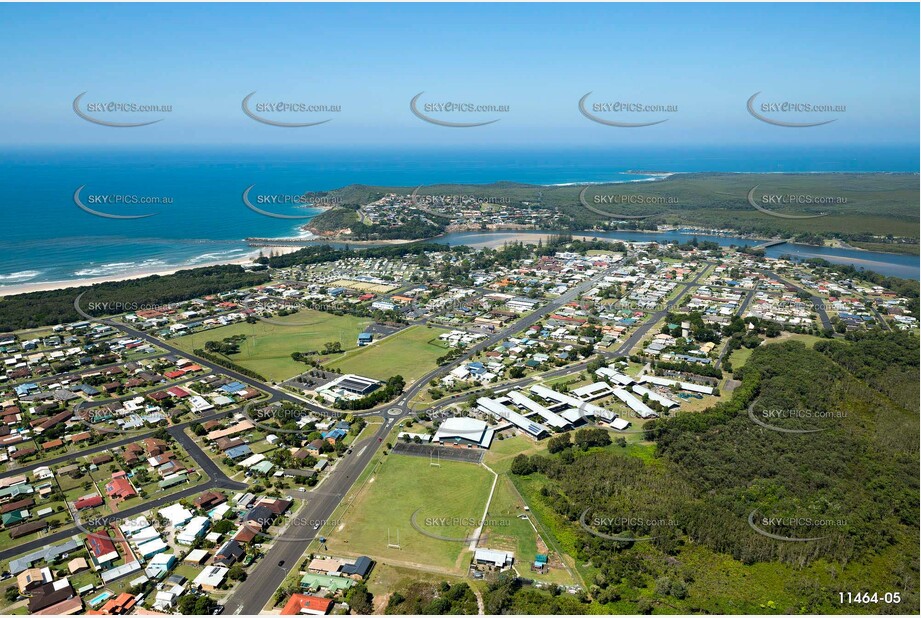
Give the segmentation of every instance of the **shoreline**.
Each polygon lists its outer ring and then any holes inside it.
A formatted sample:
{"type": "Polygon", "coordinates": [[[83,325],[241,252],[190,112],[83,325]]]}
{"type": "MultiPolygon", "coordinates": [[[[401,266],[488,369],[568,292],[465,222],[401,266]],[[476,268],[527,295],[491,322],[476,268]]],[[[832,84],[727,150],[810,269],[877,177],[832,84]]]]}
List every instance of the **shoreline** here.
{"type": "MultiPolygon", "coordinates": [[[[127,273],[68,280],[43,281],[0,286],[0,297],[89,286],[105,283],[138,279],[155,275],[164,276],[173,274],[179,271],[221,265],[244,265],[253,263],[260,253],[280,255],[292,253],[311,245],[268,245],[252,247],[253,251],[244,256],[229,260],[225,259],[196,264],[144,269],[127,273]]],[[[487,240],[467,244],[473,248],[494,248],[508,242],[535,242],[539,239],[545,240],[554,235],[565,233],[581,240],[589,240],[602,237],[597,235],[599,230],[564,231],[544,230],[499,230],[477,231],[472,230],[465,233],[504,235],[503,239],[487,240]]],[[[371,241],[342,240],[318,237],[311,239],[311,244],[337,243],[363,247],[368,246],[398,245],[416,242],[437,242],[447,234],[443,234],[432,238],[414,240],[394,239],[371,241]]],[[[769,241],[774,239],[749,236],[728,230],[700,230],[681,228],[686,236],[703,235],[730,236],[753,241],[769,241]]],[[[787,243],[795,246],[817,248],[835,248],[851,250],[857,252],[900,256],[905,254],[874,251],[840,242],[831,244],[813,245],[798,243],[787,243]]],[[[652,235],[679,232],[677,228],[666,230],[644,230],[643,233],[652,235]]]]}
{"type": "Polygon", "coordinates": [[[294,252],[302,248],[298,246],[265,246],[256,249],[245,256],[233,259],[218,260],[191,265],[180,265],[148,269],[113,275],[103,275],[95,277],[67,280],[47,281],[0,286],[0,297],[89,286],[105,283],[139,279],[155,275],[164,276],[173,274],[179,271],[207,267],[225,265],[244,265],[253,263],[260,253],[280,255],[294,252]]]}

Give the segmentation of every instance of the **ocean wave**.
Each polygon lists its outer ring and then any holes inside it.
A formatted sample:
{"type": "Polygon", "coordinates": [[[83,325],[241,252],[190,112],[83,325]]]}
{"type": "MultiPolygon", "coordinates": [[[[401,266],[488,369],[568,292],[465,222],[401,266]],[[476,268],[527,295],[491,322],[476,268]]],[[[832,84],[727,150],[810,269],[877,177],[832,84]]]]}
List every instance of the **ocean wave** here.
{"type": "Polygon", "coordinates": [[[6,274],[0,274],[0,282],[11,283],[17,283],[31,280],[41,275],[44,271],[27,270],[29,271],[23,271],[6,274]]]}
{"type": "Polygon", "coordinates": [[[566,183],[558,183],[542,185],[540,186],[555,187],[582,186],[591,185],[623,184],[639,182],[654,182],[663,180],[668,177],[675,174],[671,172],[664,172],[660,174],[651,174],[644,178],[625,180],[595,181],[570,182],[566,183]]]}
{"type": "Polygon", "coordinates": [[[99,266],[86,268],[75,271],[74,275],[78,277],[92,277],[122,274],[132,271],[139,271],[168,265],[163,260],[155,259],[149,259],[141,262],[119,262],[104,264],[99,266]]]}
{"type": "Polygon", "coordinates": [[[226,258],[241,257],[251,252],[252,250],[248,248],[241,248],[222,251],[206,253],[186,260],[185,263],[190,264],[196,264],[204,262],[212,262],[221,260],[226,258]]]}

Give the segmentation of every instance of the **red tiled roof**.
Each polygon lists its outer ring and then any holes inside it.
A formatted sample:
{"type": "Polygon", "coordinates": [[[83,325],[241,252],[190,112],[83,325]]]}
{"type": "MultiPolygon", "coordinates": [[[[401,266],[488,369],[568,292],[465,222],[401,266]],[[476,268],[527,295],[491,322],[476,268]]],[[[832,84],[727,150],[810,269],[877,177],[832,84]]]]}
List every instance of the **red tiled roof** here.
{"type": "Polygon", "coordinates": [[[107,530],[102,530],[88,535],[87,540],[90,550],[94,557],[99,558],[116,551],[114,543],[107,530]]]}
{"type": "Polygon", "coordinates": [[[136,492],[128,479],[122,477],[120,478],[113,478],[105,487],[107,495],[111,497],[121,498],[123,499],[137,495],[137,492],[136,492]]]}
{"type": "Polygon", "coordinates": [[[78,499],[75,504],[75,508],[79,510],[86,508],[89,508],[99,506],[103,504],[103,498],[100,496],[91,496],[78,499]]]}
{"type": "Polygon", "coordinates": [[[330,599],[296,593],[291,596],[281,612],[281,615],[298,615],[307,610],[311,613],[315,613],[328,614],[333,606],[334,602],[330,599]]]}

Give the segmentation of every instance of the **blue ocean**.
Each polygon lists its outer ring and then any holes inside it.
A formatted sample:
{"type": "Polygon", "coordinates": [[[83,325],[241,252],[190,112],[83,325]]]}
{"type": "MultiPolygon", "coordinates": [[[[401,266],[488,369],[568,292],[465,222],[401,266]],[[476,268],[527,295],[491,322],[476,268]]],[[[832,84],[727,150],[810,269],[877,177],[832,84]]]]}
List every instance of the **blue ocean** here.
{"type": "MultiPolygon", "coordinates": [[[[0,219],[4,232],[0,240],[0,286],[72,280],[186,266],[238,258],[254,251],[242,240],[247,237],[287,237],[301,235],[300,229],[318,210],[301,205],[261,205],[267,211],[304,217],[300,219],[275,219],[249,210],[242,201],[243,190],[253,185],[252,195],[291,195],[335,189],[350,184],[413,186],[439,183],[484,183],[507,181],[547,185],[586,182],[625,182],[649,178],[640,171],[701,172],[918,172],[918,148],[903,147],[765,148],[733,148],[493,150],[317,150],[236,146],[231,148],[65,149],[41,148],[0,151],[0,180],[7,197],[0,219]],[[122,216],[154,214],[143,219],[104,219],[79,209],[73,197],[80,187],[79,200],[92,210],[122,216]],[[154,197],[159,203],[134,203],[154,197]]],[[[918,259],[861,252],[859,258],[872,261],[880,272],[890,263],[898,264],[898,276],[918,276],[918,259]]]]}

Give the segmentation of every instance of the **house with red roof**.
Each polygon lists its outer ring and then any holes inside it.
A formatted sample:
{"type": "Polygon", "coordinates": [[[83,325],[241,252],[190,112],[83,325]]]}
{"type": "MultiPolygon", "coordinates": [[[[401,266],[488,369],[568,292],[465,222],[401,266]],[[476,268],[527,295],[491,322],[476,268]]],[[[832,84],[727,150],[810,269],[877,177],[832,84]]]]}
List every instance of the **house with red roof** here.
{"type": "Polygon", "coordinates": [[[136,604],[137,598],[129,593],[121,593],[116,597],[109,600],[99,610],[102,615],[124,615],[130,613],[136,604]]]}
{"type": "Polygon", "coordinates": [[[61,447],[65,444],[62,439],[55,439],[50,441],[42,443],[41,446],[43,450],[50,450],[56,448],[61,447]]]}
{"type": "Polygon", "coordinates": [[[98,495],[94,495],[92,496],[87,496],[79,498],[75,503],[75,508],[79,511],[88,508],[92,508],[100,506],[105,502],[102,497],[98,495]]]}
{"type": "Polygon", "coordinates": [[[114,478],[106,484],[105,489],[109,498],[116,500],[124,500],[137,495],[136,491],[128,479],[124,477],[117,477],[119,478],[114,478]]]}
{"type": "Polygon", "coordinates": [[[114,542],[111,538],[108,531],[103,529],[87,535],[87,546],[94,561],[99,567],[104,568],[110,566],[112,562],[118,559],[119,555],[116,549],[114,542]]]}
{"type": "Polygon", "coordinates": [[[281,615],[299,615],[303,614],[314,615],[324,615],[329,614],[334,604],[333,600],[299,593],[294,593],[290,598],[281,611],[281,615]]]}

